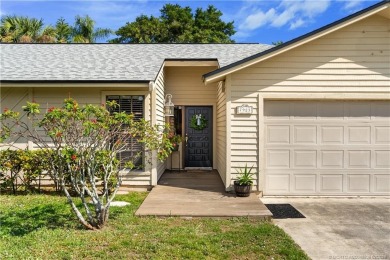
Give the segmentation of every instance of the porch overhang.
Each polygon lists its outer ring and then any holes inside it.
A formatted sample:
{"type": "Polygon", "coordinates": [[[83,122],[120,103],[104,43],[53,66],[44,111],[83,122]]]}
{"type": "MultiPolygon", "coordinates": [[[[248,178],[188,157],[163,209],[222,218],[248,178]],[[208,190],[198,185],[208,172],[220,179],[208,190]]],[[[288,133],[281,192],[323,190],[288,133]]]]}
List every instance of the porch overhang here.
{"type": "Polygon", "coordinates": [[[191,66],[195,67],[204,66],[214,66],[218,68],[220,67],[217,59],[165,59],[164,64],[164,66],[168,67],[173,66],[177,67],[180,66],[191,66]]]}

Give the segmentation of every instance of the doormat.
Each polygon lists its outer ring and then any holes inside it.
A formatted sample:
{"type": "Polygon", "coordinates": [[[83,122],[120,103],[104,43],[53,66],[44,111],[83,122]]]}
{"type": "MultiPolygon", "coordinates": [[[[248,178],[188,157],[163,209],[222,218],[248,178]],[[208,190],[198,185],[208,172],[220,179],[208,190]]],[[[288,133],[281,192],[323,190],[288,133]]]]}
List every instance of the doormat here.
{"type": "Polygon", "coordinates": [[[265,204],[266,207],[270,210],[273,215],[273,218],[276,219],[297,218],[305,218],[305,216],[303,215],[290,204],[265,204]]]}

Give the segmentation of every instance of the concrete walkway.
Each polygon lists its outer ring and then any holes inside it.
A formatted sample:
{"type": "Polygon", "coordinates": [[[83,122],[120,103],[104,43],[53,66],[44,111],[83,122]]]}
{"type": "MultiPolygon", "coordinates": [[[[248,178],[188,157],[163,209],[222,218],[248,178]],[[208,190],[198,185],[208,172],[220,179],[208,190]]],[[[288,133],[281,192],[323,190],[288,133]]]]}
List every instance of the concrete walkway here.
{"type": "Polygon", "coordinates": [[[139,216],[152,216],[167,217],[171,216],[190,217],[241,217],[243,216],[258,219],[267,219],[272,216],[271,212],[263,205],[256,194],[254,193],[249,197],[244,198],[235,196],[235,194],[226,193],[220,177],[216,171],[194,171],[190,172],[173,173],[167,172],[161,177],[157,187],[155,186],[135,214],[139,216]]]}
{"type": "Polygon", "coordinates": [[[261,198],[263,203],[290,204],[303,214],[307,218],[293,219],[274,219],[273,222],[280,227],[293,238],[296,243],[314,260],[319,259],[390,259],[390,199],[386,198],[261,198]]]}

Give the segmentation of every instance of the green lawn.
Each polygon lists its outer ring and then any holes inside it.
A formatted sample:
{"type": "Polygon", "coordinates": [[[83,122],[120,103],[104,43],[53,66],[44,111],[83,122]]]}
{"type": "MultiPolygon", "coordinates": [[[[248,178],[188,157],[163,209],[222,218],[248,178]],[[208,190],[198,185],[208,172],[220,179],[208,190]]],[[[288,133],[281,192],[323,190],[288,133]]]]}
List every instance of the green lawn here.
{"type": "Polygon", "coordinates": [[[146,197],[147,193],[133,193],[126,195],[118,195],[116,199],[131,202],[131,206],[120,208],[112,208],[108,225],[101,231],[86,231],[76,222],[64,197],[45,195],[22,195],[16,196],[0,195],[0,259],[172,259],[308,259],[304,252],[279,228],[269,222],[262,222],[241,218],[219,220],[209,219],[193,219],[189,220],[178,218],[139,218],[134,216],[134,212],[146,197]]]}

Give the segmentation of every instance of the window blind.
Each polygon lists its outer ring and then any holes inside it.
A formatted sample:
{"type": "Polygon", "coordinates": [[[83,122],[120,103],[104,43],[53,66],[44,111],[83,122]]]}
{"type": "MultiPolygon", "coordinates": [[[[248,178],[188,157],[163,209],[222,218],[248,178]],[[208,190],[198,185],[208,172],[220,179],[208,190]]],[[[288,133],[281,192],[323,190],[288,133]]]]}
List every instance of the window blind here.
{"type": "MultiPolygon", "coordinates": [[[[144,96],[122,95],[110,95],[106,97],[106,101],[115,101],[119,106],[115,107],[110,110],[111,113],[120,112],[124,112],[127,114],[133,114],[136,121],[144,118],[144,96]]],[[[122,166],[131,159],[136,167],[142,167],[143,163],[143,146],[138,142],[136,137],[132,137],[129,141],[126,146],[126,150],[119,154],[119,158],[122,166]]]]}

